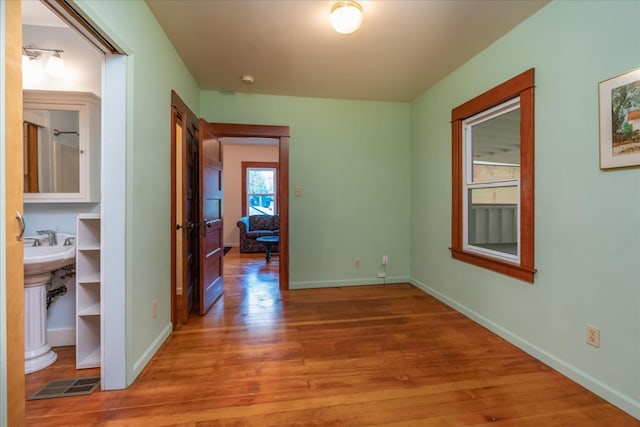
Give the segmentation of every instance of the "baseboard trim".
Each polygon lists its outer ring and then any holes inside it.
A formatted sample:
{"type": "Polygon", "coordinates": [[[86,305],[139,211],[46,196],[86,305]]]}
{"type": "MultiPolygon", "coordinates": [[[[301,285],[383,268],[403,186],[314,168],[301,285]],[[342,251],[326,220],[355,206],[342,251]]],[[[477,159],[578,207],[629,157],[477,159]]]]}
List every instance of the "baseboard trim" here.
{"type": "Polygon", "coordinates": [[[290,282],[289,287],[290,290],[301,289],[328,288],[335,287],[360,286],[392,284],[401,283],[410,283],[410,277],[398,276],[396,277],[388,277],[384,279],[372,278],[373,279],[367,278],[347,280],[327,281],[299,282],[290,282]]]}
{"type": "Polygon", "coordinates": [[[76,328],[57,328],[55,329],[46,329],[46,339],[48,344],[54,347],[59,346],[72,346],[76,345],[76,328]]]}
{"type": "Polygon", "coordinates": [[[169,323],[150,345],[138,360],[134,363],[131,381],[128,382],[128,384],[132,384],[144,368],[157,352],[161,346],[171,334],[173,328],[171,323],[169,323]]]}
{"type": "Polygon", "coordinates": [[[411,277],[410,283],[430,295],[506,340],[520,349],[551,367],[572,380],[636,418],[640,419],[640,402],[625,394],[605,384],[581,370],[513,333],[501,326],[425,284],[411,277]]]}

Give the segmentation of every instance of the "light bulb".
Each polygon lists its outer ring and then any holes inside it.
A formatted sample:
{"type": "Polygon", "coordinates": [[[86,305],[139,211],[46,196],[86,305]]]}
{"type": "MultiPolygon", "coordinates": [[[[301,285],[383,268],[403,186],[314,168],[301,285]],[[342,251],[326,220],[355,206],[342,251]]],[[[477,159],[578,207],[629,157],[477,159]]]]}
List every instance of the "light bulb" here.
{"type": "Polygon", "coordinates": [[[63,77],[65,74],[65,65],[63,60],[61,57],[59,52],[54,52],[50,57],[47,63],[46,68],[47,73],[55,77],[63,77]]]}
{"type": "Polygon", "coordinates": [[[32,87],[41,84],[43,80],[44,74],[38,61],[26,55],[22,55],[22,71],[23,87],[32,87]]]}

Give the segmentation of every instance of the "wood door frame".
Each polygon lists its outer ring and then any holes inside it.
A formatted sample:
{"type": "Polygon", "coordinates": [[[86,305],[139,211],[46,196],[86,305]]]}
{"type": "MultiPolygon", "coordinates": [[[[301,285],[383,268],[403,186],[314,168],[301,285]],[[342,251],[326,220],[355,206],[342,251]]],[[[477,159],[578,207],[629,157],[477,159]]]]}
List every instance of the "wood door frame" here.
{"type": "Polygon", "coordinates": [[[278,192],[280,193],[279,210],[279,224],[280,236],[279,259],[279,286],[280,290],[289,290],[289,141],[290,135],[288,126],[257,125],[253,124],[211,123],[221,133],[222,137],[265,138],[279,139],[279,173],[278,192]]]}

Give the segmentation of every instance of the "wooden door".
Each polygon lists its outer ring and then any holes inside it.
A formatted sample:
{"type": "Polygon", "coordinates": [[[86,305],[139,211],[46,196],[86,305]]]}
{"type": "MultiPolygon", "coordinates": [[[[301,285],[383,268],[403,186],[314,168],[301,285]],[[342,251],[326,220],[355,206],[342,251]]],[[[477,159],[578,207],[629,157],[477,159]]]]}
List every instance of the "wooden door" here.
{"type": "Polygon", "coordinates": [[[4,278],[6,292],[0,303],[0,307],[6,319],[0,325],[4,330],[0,331],[9,345],[2,349],[7,352],[0,366],[0,376],[6,384],[5,394],[0,393],[5,412],[0,411],[7,426],[23,426],[25,422],[25,373],[24,350],[24,290],[23,243],[20,238],[23,229],[19,216],[23,209],[23,127],[21,59],[22,40],[21,13],[21,3],[9,1],[0,3],[0,12],[3,16],[4,24],[1,29],[0,40],[3,44],[2,63],[4,74],[3,90],[1,94],[6,107],[0,112],[3,116],[4,145],[5,155],[0,168],[4,171],[6,187],[3,196],[4,221],[0,235],[4,239],[6,263],[0,271],[4,278]]]}
{"type": "Polygon", "coordinates": [[[184,138],[182,162],[182,199],[181,203],[183,220],[182,229],[183,233],[182,258],[182,280],[183,288],[182,292],[183,308],[182,319],[185,324],[188,320],[191,312],[198,297],[197,293],[199,277],[199,233],[198,172],[198,154],[199,132],[197,119],[189,110],[186,115],[186,121],[184,129],[184,138]]]}
{"type": "Polygon", "coordinates": [[[199,145],[200,152],[199,177],[199,194],[200,242],[200,280],[199,311],[201,315],[205,314],[222,294],[223,290],[223,190],[222,143],[214,127],[200,118],[199,127],[200,132],[199,145]]]}
{"type": "Polygon", "coordinates": [[[199,136],[198,119],[173,90],[171,96],[172,113],[171,132],[172,162],[172,176],[171,217],[176,231],[172,237],[171,248],[171,273],[172,323],[175,328],[179,318],[185,324],[188,320],[191,312],[197,300],[199,276],[199,253],[198,217],[199,213],[198,202],[198,173],[199,163],[198,150],[199,136]],[[181,297],[176,297],[177,293],[181,293],[181,297]]]}

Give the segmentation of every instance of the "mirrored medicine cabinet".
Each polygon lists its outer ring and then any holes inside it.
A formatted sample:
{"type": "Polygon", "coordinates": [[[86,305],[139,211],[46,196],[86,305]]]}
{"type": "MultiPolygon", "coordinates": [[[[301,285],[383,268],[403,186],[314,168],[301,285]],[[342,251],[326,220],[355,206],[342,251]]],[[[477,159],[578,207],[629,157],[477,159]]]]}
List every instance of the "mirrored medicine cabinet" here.
{"type": "Polygon", "coordinates": [[[78,203],[87,202],[96,203],[100,201],[100,98],[92,93],[88,92],[25,90],[23,94],[24,116],[24,203],[78,203]]]}

